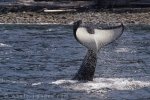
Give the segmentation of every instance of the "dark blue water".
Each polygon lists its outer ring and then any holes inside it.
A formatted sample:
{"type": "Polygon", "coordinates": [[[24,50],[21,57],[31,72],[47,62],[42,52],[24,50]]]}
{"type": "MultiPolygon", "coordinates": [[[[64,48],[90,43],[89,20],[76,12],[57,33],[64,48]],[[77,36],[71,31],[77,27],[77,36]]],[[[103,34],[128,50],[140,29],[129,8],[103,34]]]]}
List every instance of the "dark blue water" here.
{"type": "Polygon", "coordinates": [[[133,26],[127,26],[123,34],[120,39],[102,49],[98,55],[98,61],[94,81],[85,83],[83,82],[74,81],[70,80],[76,72],[81,64],[83,58],[86,53],[86,48],[81,45],[74,39],[72,30],[72,26],[52,25],[0,25],[0,99],[7,100],[92,100],[127,100],[141,99],[146,100],[150,99],[150,26],[143,25],[133,26]]]}

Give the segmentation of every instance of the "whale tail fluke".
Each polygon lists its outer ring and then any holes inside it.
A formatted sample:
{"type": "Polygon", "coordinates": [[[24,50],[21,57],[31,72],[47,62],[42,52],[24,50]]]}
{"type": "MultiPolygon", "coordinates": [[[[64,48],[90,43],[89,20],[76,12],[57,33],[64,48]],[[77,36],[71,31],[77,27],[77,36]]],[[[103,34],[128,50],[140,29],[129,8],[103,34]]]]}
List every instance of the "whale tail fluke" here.
{"type": "Polygon", "coordinates": [[[119,38],[123,32],[124,28],[122,23],[118,23],[120,24],[104,27],[99,27],[99,26],[97,23],[96,25],[90,24],[82,24],[82,20],[75,22],[73,26],[73,30],[75,39],[81,44],[85,46],[88,50],[88,51],[86,55],[80,68],[77,73],[73,79],[80,80],[93,80],[93,78],[95,70],[97,58],[97,54],[100,49],[101,48],[106,45],[107,45],[112,42],[119,38]]]}
{"type": "Polygon", "coordinates": [[[107,25],[106,23],[104,28],[103,27],[104,25],[100,27],[99,25],[85,24],[83,24],[83,26],[81,21],[76,21],[78,22],[75,22],[74,26],[76,26],[76,28],[74,28],[74,35],[77,41],[89,49],[96,51],[97,51],[104,46],[114,41],[118,38],[120,37],[123,32],[124,28],[122,23],[115,23],[118,24],[114,26],[110,24],[110,25],[109,27],[109,23],[107,27],[106,26],[107,25]]]}

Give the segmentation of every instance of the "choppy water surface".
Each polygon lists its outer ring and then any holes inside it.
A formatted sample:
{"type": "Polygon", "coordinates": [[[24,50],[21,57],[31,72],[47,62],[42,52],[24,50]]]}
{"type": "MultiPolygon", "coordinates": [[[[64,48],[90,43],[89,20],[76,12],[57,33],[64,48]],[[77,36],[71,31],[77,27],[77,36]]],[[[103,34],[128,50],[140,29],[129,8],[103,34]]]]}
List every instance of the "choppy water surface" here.
{"type": "Polygon", "coordinates": [[[121,38],[112,44],[102,49],[98,55],[98,61],[94,81],[90,82],[81,82],[70,80],[77,71],[79,67],[86,52],[86,48],[82,46],[74,39],[71,26],[51,25],[0,25],[0,99],[23,100],[92,100],[112,100],[141,99],[146,100],[150,99],[150,26],[138,25],[140,26],[127,26],[121,38]]]}

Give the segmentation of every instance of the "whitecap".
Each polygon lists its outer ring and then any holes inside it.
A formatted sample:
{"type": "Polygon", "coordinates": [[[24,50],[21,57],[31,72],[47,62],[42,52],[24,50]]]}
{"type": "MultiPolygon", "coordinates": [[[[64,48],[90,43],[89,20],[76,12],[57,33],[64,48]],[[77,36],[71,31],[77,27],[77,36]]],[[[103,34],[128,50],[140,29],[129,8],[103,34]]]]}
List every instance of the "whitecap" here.
{"type": "Polygon", "coordinates": [[[35,86],[40,85],[44,82],[39,82],[35,83],[30,84],[33,86],[35,86]]]}
{"type": "Polygon", "coordinates": [[[129,52],[131,50],[128,48],[118,48],[114,51],[118,53],[123,52],[129,52]]]}
{"type": "Polygon", "coordinates": [[[0,43],[0,47],[11,47],[11,45],[5,44],[4,43],[0,43]]]}

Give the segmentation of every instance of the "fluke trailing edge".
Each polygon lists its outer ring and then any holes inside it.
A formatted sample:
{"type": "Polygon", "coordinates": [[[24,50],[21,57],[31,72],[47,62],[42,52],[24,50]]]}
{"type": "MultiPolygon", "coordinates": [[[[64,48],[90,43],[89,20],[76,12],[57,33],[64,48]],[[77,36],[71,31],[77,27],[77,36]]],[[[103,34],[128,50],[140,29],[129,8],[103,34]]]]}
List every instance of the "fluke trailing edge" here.
{"type": "Polygon", "coordinates": [[[88,49],[87,53],[82,63],[80,68],[76,74],[73,79],[78,80],[92,81],[93,79],[94,74],[97,60],[97,54],[100,49],[101,48],[106,45],[107,45],[112,42],[116,40],[116,39],[120,37],[123,32],[124,28],[122,23],[116,23],[117,25],[111,24],[106,26],[106,24],[104,24],[100,26],[100,24],[96,24],[86,23],[82,24],[82,21],[80,20],[76,22],[74,22],[73,26],[73,30],[74,36],[77,41],[88,49]]]}

